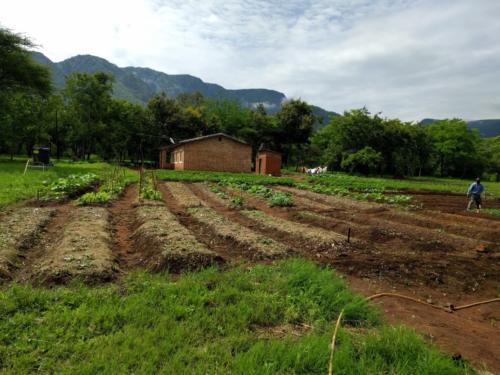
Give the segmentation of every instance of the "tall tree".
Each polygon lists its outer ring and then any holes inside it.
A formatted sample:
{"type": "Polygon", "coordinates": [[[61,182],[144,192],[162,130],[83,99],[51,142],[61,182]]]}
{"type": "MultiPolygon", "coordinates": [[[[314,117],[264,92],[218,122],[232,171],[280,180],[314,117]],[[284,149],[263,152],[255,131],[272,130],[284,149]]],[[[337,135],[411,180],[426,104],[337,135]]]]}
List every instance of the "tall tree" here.
{"type": "Polygon", "coordinates": [[[427,128],[432,138],[436,152],[439,174],[443,176],[466,177],[477,176],[481,175],[485,166],[485,158],[481,151],[480,144],[480,137],[477,130],[468,128],[465,121],[458,119],[447,119],[434,122],[427,128]]]}
{"type": "Polygon", "coordinates": [[[81,159],[86,157],[90,158],[91,153],[95,151],[95,146],[100,136],[105,131],[105,126],[104,122],[108,113],[113,89],[112,85],[114,80],[113,76],[107,73],[102,72],[98,72],[93,74],[81,73],[73,73],[67,77],[64,91],[64,97],[68,104],[68,111],[74,119],[71,135],[73,146],[73,150],[76,156],[81,159]]]}
{"type": "Polygon", "coordinates": [[[29,53],[28,49],[34,47],[33,43],[27,38],[17,34],[13,33],[6,29],[0,28],[0,92],[4,93],[8,91],[27,90],[32,90],[37,93],[43,95],[50,93],[51,89],[51,79],[49,69],[33,61],[29,53]]]}
{"type": "Polygon", "coordinates": [[[35,113],[29,111],[29,107],[37,107],[39,103],[39,97],[48,95],[51,90],[50,72],[47,68],[33,61],[28,49],[34,47],[31,41],[27,38],[11,32],[6,29],[0,28],[0,132],[2,136],[0,140],[0,152],[7,152],[12,155],[19,152],[24,140],[28,126],[24,121],[29,119],[30,130],[38,131],[33,123],[35,113]]]}
{"type": "Polygon", "coordinates": [[[276,135],[276,144],[281,146],[281,150],[284,154],[287,165],[290,160],[290,152],[295,145],[298,155],[297,162],[300,163],[303,158],[302,152],[303,146],[307,144],[312,133],[315,120],[311,106],[305,102],[299,99],[294,99],[283,104],[281,110],[276,114],[279,131],[276,135]]]}
{"type": "Polygon", "coordinates": [[[488,160],[487,164],[487,168],[488,172],[494,175],[496,181],[500,181],[500,135],[495,137],[489,138],[484,141],[484,145],[485,153],[487,156],[488,160]]]}

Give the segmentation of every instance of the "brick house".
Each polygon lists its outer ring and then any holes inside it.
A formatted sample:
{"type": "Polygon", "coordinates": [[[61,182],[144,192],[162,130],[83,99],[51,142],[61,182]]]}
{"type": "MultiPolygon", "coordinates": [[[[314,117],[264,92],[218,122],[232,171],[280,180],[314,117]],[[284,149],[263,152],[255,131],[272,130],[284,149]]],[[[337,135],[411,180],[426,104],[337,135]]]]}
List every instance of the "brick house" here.
{"type": "Polygon", "coordinates": [[[280,176],[281,174],[282,157],[280,153],[266,149],[260,149],[257,153],[255,163],[255,170],[256,174],[271,175],[276,176],[280,176]]]}
{"type": "Polygon", "coordinates": [[[234,137],[220,133],[205,136],[184,140],[176,144],[167,146],[160,148],[160,160],[159,164],[160,168],[180,170],[198,170],[213,171],[236,172],[251,172],[251,162],[252,149],[250,145],[234,137]]]}

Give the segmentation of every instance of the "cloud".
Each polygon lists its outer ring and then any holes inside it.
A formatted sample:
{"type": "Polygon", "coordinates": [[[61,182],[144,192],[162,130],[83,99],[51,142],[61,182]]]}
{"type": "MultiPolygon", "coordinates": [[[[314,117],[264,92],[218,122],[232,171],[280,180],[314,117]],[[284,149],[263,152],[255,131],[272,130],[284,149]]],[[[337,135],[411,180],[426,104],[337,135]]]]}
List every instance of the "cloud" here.
{"type": "Polygon", "coordinates": [[[217,0],[77,1],[54,0],[43,2],[32,0],[9,0],[0,2],[1,24],[19,32],[25,32],[42,45],[41,51],[56,61],[78,54],[90,53],[103,57],[119,65],[146,66],[169,73],[188,73],[229,88],[265,87],[281,91],[290,97],[299,97],[328,109],[340,111],[365,105],[374,112],[382,111],[387,116],[417,121],[423,117],[460,117],[471,119],[500,117],[500,45],[497,41],[500,30],[500,3],[496,0],[441,0],[323,0],[311,1],[217,0]]]}

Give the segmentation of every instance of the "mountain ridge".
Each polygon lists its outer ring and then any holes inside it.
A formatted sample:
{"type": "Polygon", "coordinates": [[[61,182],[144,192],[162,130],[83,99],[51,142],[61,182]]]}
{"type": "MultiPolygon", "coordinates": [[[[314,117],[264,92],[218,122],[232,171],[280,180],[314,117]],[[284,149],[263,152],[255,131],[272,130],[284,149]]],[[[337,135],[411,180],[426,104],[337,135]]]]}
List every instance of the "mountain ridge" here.
{"type": "MultiPolygon", "coordinates": [[[[243,105],[247,107],[254,107],[258,104],[262,104],[269,113],[276,113],[287,98],[284,93],[274,90],[262,88],[244,89],[227,89],[218,84],[205,82],[201,78],[187,74],[169,74],[146,67],[120,67],[101,57],[90,55],[77,55],[59,62],[54,62],[40,52],[31,52],[34,60],[49,67],[52,72],[54,85],[58,90],[64,86],[65,76],[73,72],[93,73],[100,71],[111,73],[115,77],[114,90],[114,96],[136,103],[145,104],[154,95],[164,92],[170,96],[175,97],[181,93],[199,92],[208,98],[236,99],[243,105]]],[[[327,123],[331,117],[339,114],[313,105],[313,112],[319,119],[318,127],[327,123]]]]}
{"type": "MultiPolygon", "coordinates": [[[[469,128],[477,129],[479,133],[482,137],[494,137],[500,135],[500,119],[485,119],[479,120],[466,121],[469,128]]],[[[420,125],[429,125],[438,120],[438,119],[429,118],[425,118],[420,121],[420,125]]]]}

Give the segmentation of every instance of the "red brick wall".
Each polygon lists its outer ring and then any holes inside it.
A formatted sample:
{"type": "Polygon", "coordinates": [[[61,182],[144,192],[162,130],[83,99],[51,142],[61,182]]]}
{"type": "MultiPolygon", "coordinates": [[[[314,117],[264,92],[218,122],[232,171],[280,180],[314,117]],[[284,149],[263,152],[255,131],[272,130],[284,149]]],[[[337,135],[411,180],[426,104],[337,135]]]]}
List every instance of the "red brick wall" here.
{"type": "Polygon", "coordinates": [[[251,172],[251,146],[223,137],[213,137],[185,144],[176,148],[175,152],[183,150],[183,161],[174,163],[175,169],[216,171],[237,172],[251,172]]]}
{"type": "Polygon", "coordinates": [[[169,155],[167,151],[168,150],[160,150],[159,159],[159,168],[162,169],[174,169],[174,166],[171,162],[170,164],[169,155]]]}
{"type": "Polygon", "coordinates": [[[281,165],[282,159],[280,154],[272,152],[265,151],[257,153],[255,166],[256,174],[279,176],[281,175],[281,165]]]}
{"type": "Polygon", "coordinates": [[[173,165],[175,170],[184,170],[185,168],[184,158],[185,152],[185,145],[181,145],[183,146],[176,147],[172,152],[171,162],[173,165]]]}

